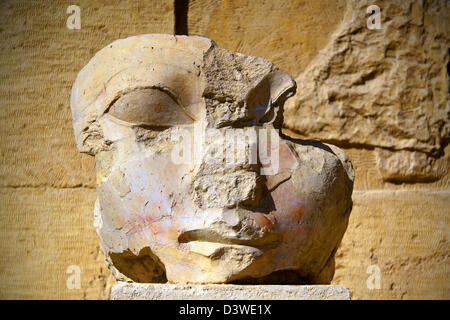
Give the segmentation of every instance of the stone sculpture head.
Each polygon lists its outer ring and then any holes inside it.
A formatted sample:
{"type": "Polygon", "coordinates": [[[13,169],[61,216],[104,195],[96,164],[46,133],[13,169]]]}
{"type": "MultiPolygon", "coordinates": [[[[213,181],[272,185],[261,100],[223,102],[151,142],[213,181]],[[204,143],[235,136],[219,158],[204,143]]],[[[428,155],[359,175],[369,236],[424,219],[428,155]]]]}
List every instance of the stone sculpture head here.
{"type": "Polygon", "coordinates": [[[336,147],[315,141],[294,140],[280,133],[284,101],[295,93],[296,85],[290,76],[265,59],[226,51],[207,38],[151,34],[132,37],[116,41],[99,51],[80,72],[72,89],[71,104],[75,137],[79,151],[94,155],[96,160],[98,198],[94,212],[94,223],[108,266],[117,279],[129,279],[138,282],[212,283],[328,283],[334,275],[334,254],[346,229],[352,204],[353,169],[345,153],[336,147]]]}

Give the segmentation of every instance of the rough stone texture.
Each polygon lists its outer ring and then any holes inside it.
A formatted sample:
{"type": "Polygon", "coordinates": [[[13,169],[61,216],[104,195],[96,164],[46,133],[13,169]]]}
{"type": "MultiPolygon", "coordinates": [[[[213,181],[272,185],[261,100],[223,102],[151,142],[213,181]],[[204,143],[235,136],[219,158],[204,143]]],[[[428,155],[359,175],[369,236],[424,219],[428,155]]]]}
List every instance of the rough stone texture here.
{"type": "Polygon", "coordinates": [[[382,8],[381,30],[368,30],[363,13],[373,1],[348,1],[346,13],[342,22],[327,45],[297,78],[298,94],[286,104],[286,127],[302,135],[342,144],[387,148],[391,150],[402,150],[403,161],[380,161],[383,178],[400,180],[403,174],[405,182],[414,179],[435,179],[435,174],[425,157],[430,156],[442,156],[442,151],[449,136],[449,119],[450,111],[447,68],[450,40],[448,33],[450,29],[450,12],[447,1],[381,1],[376,3],[382,8]],[[422,163],[417,166],[418,157],[422,163]]]}
{"type": "Polygon", "coordinates": [[[409,181],[436,180],[439,175],[435,163],[435,159],[431,157],[427,157],[425,153],[414,151],[401,150],[396,152],[380,148],[376,148],[376,158],[379,171],[383,179],[387,181],[409,181]]]}
{"type": "Polygon", "coordinates": [[[75,137],[78,150],[96,156],[98,201],[95,210],[95,226],[109,267],[118,280],[130,279],[137,282],[218,283],[242,282],[261,283],[329,284],[334,274],[334,255],[346,228],[352,204],[351,197],[354,175],[351,162],[343,151],[332,145],[280,136],[276,129],[281,127],[284,101],[294,94],[296,86],[291,77],[266,59],[232,52],[222,48],[207,38],[153,34],[145,34],[115,41],[99,51],[79,73],[72,89],[71,100],[75,137]],[[180,147],[192,151],[197,161],[187,158],[182,162],[174,161],[174,154],[179,154],[180,147]],[[245,134],[254,132],[255,140],[245,140],[245,134]],[[270,149],[270,162],[264,160],[270,149]],[[216,155],[211,158],[211,149],[216,149],[216,155]],[[242,159],[235,159],[238,153],[243,153],[242,159]],[[183,132],[183,140],[178,142],[179,134],[183,132]],[[270,143],[266,139],[270,131],[270,143]]]}
{"type": "MultiPolygon", "coordinates": [[[[80,155],[75,148],[69,105],[70,88],[78,72],[99,49],[116,39],[138,34],[155,32],[168,33],[173,31],[173,1],[137,1],[96,1],[76,1],[82,9],[82,30],[72,31],[65,27],[67,6],[72,3],[17,1],[2,1],[0,5],[0,32],[2,36],[0,62],[0,152],[0,182],[4,199],[1,203],[2,239],[0,266],[1,298],[84,298],[84,290],[89,290],[88,298],[106,297],[104,285],[94,281],[91,287],[86,280],[108,275],[109,271],[89,267],[95,259],[86,252],[97,250],[98,240],[92,228],[91,211],[95,198],[94,160],[90,157],[80,155]],[[28,260],[24,246],[15,251],[15,239],[29,239],[29,243],[57,244],[55,250],[60,250],[63,244],[82,268],[83,290],[69,290],[65,289],[67,256],[58,260],[41,245],[39,254],[28,260]],[[29,220],[23,205],[33,203],[36,208],[34,213],[59,221],[54,232],[62,236],[53,241],[53,235],[42,232],[38,225],[18,224],[29,220]],[[54,202],[68,210],[64,215],[51,209],[54,202]],[[75,241],[68,243],[63,240],[66,232],[73,232],[75,241]],[[90,196],[76,196],[88,186],[90,196]],[[64,198],[51,188],[64,188],[64,198]],[[81,216],[80,225],[73,223],[73,217],[81,216]],[[36,197],[38,191],[49,196],[36,197]],[[88,204],[79,206],[85,199],[90,199],[88,204]]],[[[432,196],[449,189],[449,145],[435,163],[438,173],[436,180],[408,181],[385,181],[378,168],[376,149],[383,146],[358,144],[344,147],[355,168],[354,206],[347,232],[337,253],[336,274],[333,283],[345,285],[351,289],[353,298],[377,299],[424,298],[450,299],[447,283],[449,258],[442,258],[449,250],[436,245],[435,234],[441,231],[439,221],[448,221],[449,196],[432,196]],[[379,262],[391,259],[389,267],[379,265],[382,271],[382,290],[368,290],[366,283],[368,266],[374,264],[372,247],[379,262]],[[389,212],[389,224],[385,223],[384,211],[389,212]],[[411,240],[416,232],[421,242],[411,240]],[[385,197],[392,200],[382,207],[385,197]],[[403,234],[395,228],[400,222],[403,234]],[[415,201],[419,194],[420,204],[415,201]]],[[[213,38],[220,45],[230,50],[267,58],[297,78],[319,52],[327,46],[345,14],[346,2],[308,0],[288,2],[283,0],[242,2],[235,6],[229,1],[199,1],[189,0],[189,33],[213,38]]],[[[417,52],[425,52],[426,47],[417,50],[416,40],[422,37],[408,36],[409,23],[403,26],[391,25],[389,33],[382,29],[371,34],[363,27],[357,31],[357,36],[364,32],[369,39],[383,33],[380,43],[391,38],[406,42],[387,52],[390,56],[401,55],[404,50],[412,51],[411,65],[417,52]]],[[[438,15],[423,25],[411,27],[416,30],[449,21],[438,17],[450,11],[443,1],[416,1],[429,11],[438,15]],[[443,8],[437,13],[436,2],[443,8]]],[[[420,16],[420,10],[399,10],[393,17],[385,17],[386,8],[405,1],[372,1],[382,9],[383,26],[391,20],[409,19],[412,14],[420,16]]],[[[375,51],[363,50],[365,41],[356,43],[352,37],[345,36],[351,46],[347,53],[358,58],[352,61],[360,67],[359,59],[375,55],[375,51]]],[[[368,3],[362,3],[351,10],[362,20],[358,23],[363,26],[368,16],[365,12],[368,3]]],[[[440,79],[434,74],[417,74],[425,79],[440,79]]],[[[337,130],[334,142],[346,146],[337,130]]],[[[413,122],[409,123],[411,130],[425,131],[413,122]]],[[[390,63],[397,69],[404,65],[391,58],[390,63]]],[[[445,69],[446,59],[432,68],[445,69]]],[[[413,167],[404,162],[399,162],[403,171],[413,167]]],[[[100,254],[95,265],[99,268],[104,265],[100,254]]],[[[428,68],[427,64],[417,62],[417,68],[428,68]]],[[[404,96],[407,101],[413,101],[407,90],[404,96]]],[[[397,74],[384,72],[387,80],[397,74]]]]}
{"type": "Polygon", "coordinates": [[[111,300],[350,300],[351,295],[348,288],[341,286],[320,285],[308,286],[278,285],[190,285],[160,284],[143,284],[120,282],[112,287],[111,296],[111,300]]]}
{"type": "MultiPolygon", "coordinates": [[[[418,298],[422,297],[448,299],[449,260],[445,248],[436,245],[429,235],[439,232],[441,225],[427,219],[419,224],[408,224],[409,219],[419,220],[421,216],[435,217],[436,221],[447,221],[450,198],[443,196],[436,200],[435,193],[449,191],[450,149],[448,145],[448,77],[447,72],[449,39],[448,35],[450,10],[446,1],[345,1],[340,8],[335,2],[317,1],[295,2],[302,10],[293,10],[291,1],[261,2],[255,9],[250,2],[240,8],[227,1],[207,2],[190,0],[189,23],[189,34],[205,35],[229,49],[268,58],[295,75],[298,87],[297,94],[285,103],[285,122],[290,130],[284,130],[290,136],[325,139],[344,148],[352,161],[355,171],[355,190],[361,190],[354,197],[354,205],[347,233],[337,253],[336,274],[333,283],[347,285],[352,291],[355,298],[373,299],[394,298],[418,298]],[[382,290],[368,290],[366,283],[368,266],[373,264],[370,249],[376,250],[379,259],[387,260],[391,257],[409,257],[409,261],[423,261],[425,256],[439,256],[443,259],[427,259],[425,264],[403,270],[404,260],[393,259],[391,267],[397,271],[384,275],[385,270],[382,266],[382,290]],[[382,30],[367,30],[367,6],[377,4],[381,9],[382,30]],[[385,239],[397,236],[396,246],[388,242],[366,242],[366,234],[385,239]],[[420,251],[407,235],[411,232],[423,234],[420,251]],[[389,203],[391,207],[380,209],[384,195],[390,199],[397,190],[402,194],[389,203]],[[383,224],[383,209],[390,213],[391,225],[383,224]],[[379,194],[376,200],[362,196],[363,192],[379,194]],[[400,236],[395,227],[401,220],[404,233],[400,236]],[[309,11],[316,5],[323,15],[309,11]],[[376,232],[367,227],[362,233],[360,226],[372,225],[376,232]],[[413,201],[420,194],[421,204],[413,201]],[[301,52],[293,49],[302,45],[301,52]]],[[[447,239],[448,233],[442,239],[447,239]]]]}

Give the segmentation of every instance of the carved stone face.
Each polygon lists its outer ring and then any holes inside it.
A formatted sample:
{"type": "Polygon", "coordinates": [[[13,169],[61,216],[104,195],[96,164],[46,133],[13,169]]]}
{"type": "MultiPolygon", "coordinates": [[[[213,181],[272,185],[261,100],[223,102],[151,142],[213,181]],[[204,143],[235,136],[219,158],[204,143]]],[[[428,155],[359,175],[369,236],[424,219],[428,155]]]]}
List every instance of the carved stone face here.
{"type": "Polygon", "coordinates": [[[97,184],[98,200],[95,205],[94,224],[109,267],[117,279],[129,279],[139,282],[212,283],[238,282],[255,283],[328,283],[334,274],[334,253],[345,231],[352,203],[353,168],[345,153],[336,147],[315,141],[295,140],[278,133],[282,123],[282,107],[285,100],[295,92],[295,82],[284,72],[265,59],[229,52],[207,38],[163,35],[142,35],[116,41],[98,52],[79,74],[72,89],[71,102],[75,134],[78,150],[95,156],[97,165],[97,184]]]}

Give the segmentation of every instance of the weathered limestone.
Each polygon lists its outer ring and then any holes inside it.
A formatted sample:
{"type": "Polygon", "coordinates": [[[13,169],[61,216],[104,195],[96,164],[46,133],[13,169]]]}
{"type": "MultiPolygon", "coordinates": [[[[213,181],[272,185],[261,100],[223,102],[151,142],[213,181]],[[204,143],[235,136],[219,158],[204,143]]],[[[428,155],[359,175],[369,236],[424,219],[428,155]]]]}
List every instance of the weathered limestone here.
{"type": "MultiPolygon", "coordinates": [[[[102,255],[97,252],[98,238],[92,232],[92,207],[95,201],[95,158],[78,153],[75,147],[69,104],[70,89],[78,72],[96,52],[114,40],[137,34],[153,32],[172,33],[174,24],[173,1],[158,0],[152,1],[135,0],[113,1],[77,0],[82,16],[82,30],[68,30],[65,26],[67,5],[56,2],[1,1],[2,37],[0,63],[3,79],[0,84],[0,138],[1,152],[0,181],[2,188],[0,266],[0,292],[3,299],[106,298],[108,291],[103,281],[110,273],[104,266],[102,255]],[[67,290],[65,283],[68,276],[65,272],[69,264],[78,264],[82,270],[82,286],[80,290],[67,290]]],[[[337,254],[334,283],[352,288],[352,298],[378,299],[449,299],[448,278],[449,262],[446,245],[437,245],[433,236],[440,233],[442,221],[447,221],[450,196],[434,197],[434,193],[450,189],[448,174],[449,163],[450,145],[440,159],[448,158],[443,164],[435,163],[440,170],[436,181],[424,180],[392,183],[383,179],[378,169],[376,151],[370,144],[344,147],[355,169],[354,204],[349,225],[337,254]],[[380,290],[369,290],[365,284],[369,275],[365,271],[376,257],[380,262],[382,285],[380,290]]],[[[343,20],[345,6],[361,19],[362,28],[356,32],[366,32],[364,24],[368,16],[364,11],[370,3],[381,7],[383,22],[422,14],[418,8],[387,11],[385,7],[408,2],[402,1],[368,1],[362,6],[351,7],[351,1],[342,2],[323,0],[292,1],[280,0],[259,2],[251,1],[199,1],[189,0],[189,33],[213,38],[222,47],[250,55],[263,56],[296,78],[328,42],[331,34],[343,20]]],[[[439,8],[440,1],[413,1],[423,5],[424,12],[435,12],[432,21],[424,24],[424,29],[450,20],[448,6],[439,8]]],[[[397,55],[419,39],[412,34],[402,34],[402,39],[409,39],[408,44],[397,47],[390,55],[397,55]]],[[[354,54],[360,53],[358,59],[365,59],[359,45],[350,38],[349,42],[354,54]]],[[[387,36],[396,37],[394,27],[387,36]]],[[[342,144],[337,133],[335,144],[342,144]]],[[[386,78],[395,77],[397,73],[389,73],[386,78]]],[[[442,39],[435,28],[436,40],[442,39]]],[[[434,78],[434,72],[422,76],[434,78]]],[[[436,63],[428,58],[425,63],[436,63]]],[[[444,56],[443,70],[447,63],[444,56]]],[[[398,25],[401,32],[405,26],[398,25]]]]}
{"type": "Polygon", "coordinates": [[[151,284],[144,284],[120,282],[112,287],[111,296],[111,300],[350,300],[351,295],[349,289],[342,286],[320,285],[297,286],[289,285],[232,285],[228,284],[204,285],[151,284]]]}
{"type": "Polygon", "coordinates": [[[71,102],[75,135],[78,150],[96,156],[98,200],[95,207],[94,222],[108,265],[117,279],[142,282],[209,283],[330,283],[334,273],[334,255],[346,228],[352,205],[351,196],[354,174],[350,161],[344,152],[335,146],[314,141],[293,139],[279,134],[283,119],[283,105],[286,99],[295,93],[296,85],[289,75],[265,59],[227,51],[206,38],[154,34],[136,36],[116,41],[99,51],[79,74],[72,89],[71,102]]]}
{"type": "Polygon", "coordinates": [[[145,1],[141,0],[105,1],[79,0],[74,3],[21,1],[7,1],[0,2],[1,39],[0,44],[0,103],[0,299],[108,299],[111,284],[114,280],[104,263],[104,258],[99,249],[98,238],[92,226],[92,207],[96,200],[95,181],[95,158],[78,153],[74,142],[70,106],[70,90],[79,71],[87,63],[94,53],[116,39],[147,32],[173,33],[174,19],[172,0],[145,1]],[[81,30],[70,30],[66,28],[67,6],[75,4],[81,8],[81,30]],[[78,265],[81,270],[81,289],[70,290],[65,284],[70,274],[65,272],[70,265],[78,265]]]}
{"type": "Polygon", "coordinates": [[[354,205],[349,224],[353,227],[346,232],[336,256],[336,273],[332,283],[349,287],[352,292],[352,299],[444,299],[450,295],[448,281],[450,274],[450,244],[448,240],[450,229],[449,209],[450,203],[450,190],[413,190],[403,189],[401,190],[376,190],[354,191],[353,196],[354,205]],[[380,287],[376,288],[366,285],[373,272],[368,272],[369,265],[379,267],[380,287]],[[357,293],[352,288],[353,286],[357,288],[357,293]],[[354,275],[349,278],[348,273],[354,275]]]}
{"type": "Polygon", "coordinates": [[[435,164],[435,159],[427,156],[427,154],[422,152],[401,150],[396,152],[380,148],[375,150],[378,169],[384,180],[389,181],[419,181],[436,180],[438,177],[438,170],[435,164]]]}
{"type": "Polygon", "coordinates": [[[346,1],[342,0],[314,0],[310,1],[288,0],[262,1],[244,0],[190,0],[188,12],[188,34],[203,36],[213,39],[221,46],[229,50],[251,55],[264,57],[292,75],[296,76],[307,67],[309,63],[327,44],[331,36],[339,26],[345,13],[346,1]]]}
{"type": "Polygon", "coordinates": [[[347,8],[343,21],[328,44],[296,79],[299,88],[295,97],[286,103],[285,126],[304,136],[347,145],[384,148],[393,151],[401,150],[401,160],[382,160],[378,162],[381,174],[386,180],[403,181],[435,180],[444,174],[432,168],[433,158],[441,156],[450,132],[448,76],[447,72],[450,18],[448,6],[444,1],[381,1],[376,4],[382,8],[381,21],[382,29],[372,30],[366,27],[368,15],[364,16],[366,8],[374,2],[354,0],[347,2],[347,8]],[[385,166],[388,162],[397,164],[394,166],[385,166]]]}
{"type": "Polygon", "coordinates": [[[90,213],[97,194],[94,189],[79,188],[75,189],[37,188],[0,188],[0,263],[0,299],[109,299],[111,286],[115,281],[105,265],[103,255],[99,252],[97,235],[92,227],[92,218],[90,213]],[[67,285],[68,278],[75,275],[74,271],[66,272],[70,266],[80,267],[80,288],[69,289],[67,285]],[[80,232],[85,236],[80,238],[80,232]],[[47,236],[41,238],[43,233],[47,236]]]}

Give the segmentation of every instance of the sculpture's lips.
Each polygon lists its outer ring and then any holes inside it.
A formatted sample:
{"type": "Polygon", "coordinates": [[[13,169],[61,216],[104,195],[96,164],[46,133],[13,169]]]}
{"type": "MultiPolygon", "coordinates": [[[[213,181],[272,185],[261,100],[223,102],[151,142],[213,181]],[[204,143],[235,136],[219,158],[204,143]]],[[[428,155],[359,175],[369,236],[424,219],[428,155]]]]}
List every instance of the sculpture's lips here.
{"type": "Polygon", "coordinates": [[[266,233],[262,235],[257,234],[249,236],[247,235],[245,236],[224,234],[220,231],[212,229],[196,229],[183,232],[178,236],[178,243],[186,243],[194,241],[210,242],[215,243],[227,244],[242,245],[254,247],[259,248],[269,248],[277,246],[282,240],[282,235],[278,233],[266,233]]]}

